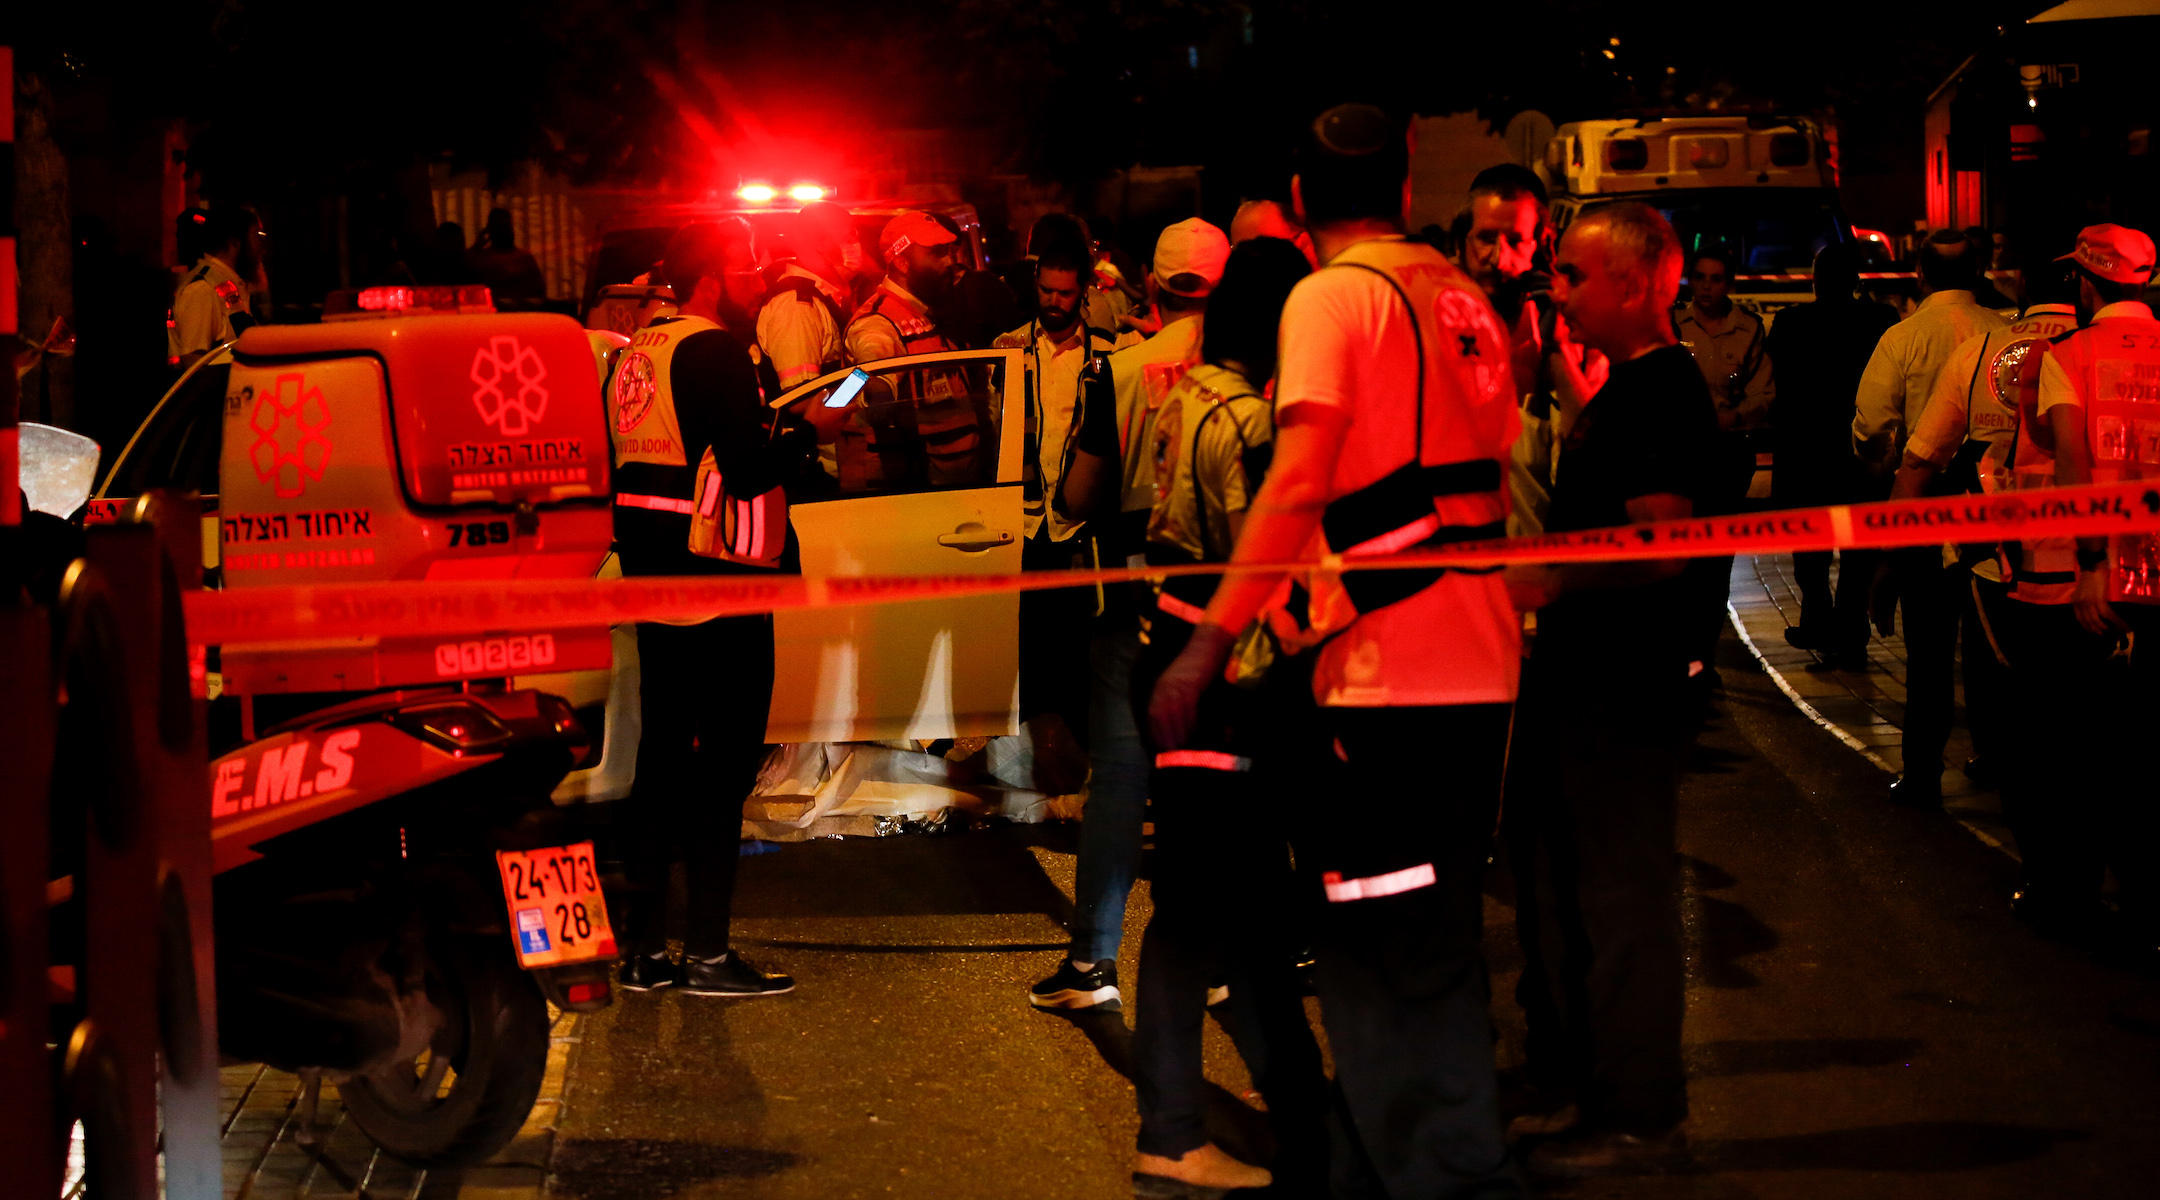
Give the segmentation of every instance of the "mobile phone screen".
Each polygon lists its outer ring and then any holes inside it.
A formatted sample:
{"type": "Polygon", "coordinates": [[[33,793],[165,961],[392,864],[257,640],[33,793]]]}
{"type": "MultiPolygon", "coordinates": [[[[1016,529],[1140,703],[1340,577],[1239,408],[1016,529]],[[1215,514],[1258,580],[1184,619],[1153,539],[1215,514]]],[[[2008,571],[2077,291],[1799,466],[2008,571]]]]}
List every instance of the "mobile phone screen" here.
{"type": "Polygon", "coordinates": [[[865,370],[858,368],[851,372],[849,376],[822,402],[826,408],[841,408],[848,405],[867,383],[869,376],[865,370]]]}

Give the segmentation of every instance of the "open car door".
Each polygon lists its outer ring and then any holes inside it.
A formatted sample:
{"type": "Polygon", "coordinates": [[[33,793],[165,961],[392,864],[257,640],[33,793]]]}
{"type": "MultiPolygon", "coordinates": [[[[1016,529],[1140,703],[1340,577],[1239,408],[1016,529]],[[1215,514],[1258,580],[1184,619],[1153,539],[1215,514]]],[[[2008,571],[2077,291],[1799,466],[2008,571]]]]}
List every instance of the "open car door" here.
{"type": "MultiPolygon", "coordinates": [[[[788,392],[774,404],[816,418],[827,494],[790,497],[804,576],[1018,573],[1021,567],[1025,353],[1014,349],[912,356],[863,364],[868,380],[841,410],[824,408],[850,374],[837,371],[788,392]]],[[[998,736],[1017,732],[1018,598],[1014,592],[991,595],[776,613],[776,676],[766,741],[777,743],[998,736]]]]}

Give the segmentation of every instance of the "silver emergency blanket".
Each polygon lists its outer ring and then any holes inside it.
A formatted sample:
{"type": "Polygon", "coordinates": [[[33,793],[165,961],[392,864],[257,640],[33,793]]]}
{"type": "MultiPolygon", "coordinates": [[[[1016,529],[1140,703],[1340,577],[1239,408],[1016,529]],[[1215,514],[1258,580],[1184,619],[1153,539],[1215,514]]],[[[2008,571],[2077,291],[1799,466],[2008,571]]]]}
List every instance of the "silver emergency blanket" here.
{"type": "Polygon", "coordinates": [[[96,441],[78,433],[37,423],[20,423],[20,484],[32,510],[65,519],[84,505],[93,487],[101,449],[96,441]]]}
{"type": "Polygon", "coordinates": [[[1085,798],[1084,761],[1060,724],[1035,721],[1008,737],[959,739],[942,756],[915,742],[813,743],[777,746],[770,752],[744,811],[743,837],[782,842],[841,836],[874,837],[954,828],[954,823],[996,818],[1025,823],[1077,816],[1085,798]]]}

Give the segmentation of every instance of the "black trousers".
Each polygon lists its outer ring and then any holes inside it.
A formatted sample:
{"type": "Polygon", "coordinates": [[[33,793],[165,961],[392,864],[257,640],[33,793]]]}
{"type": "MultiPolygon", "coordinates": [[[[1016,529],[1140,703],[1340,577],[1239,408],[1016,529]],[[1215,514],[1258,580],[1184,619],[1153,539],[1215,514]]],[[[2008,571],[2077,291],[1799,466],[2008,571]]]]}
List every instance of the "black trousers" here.
{"type": "Polygon", "coordinates": [[[1335,1198],[1521,1196],[1523,1187],[1508,1158],[1498,1117],[1486,967],[1482,952],[1482,879],[1492,841],[1511,710],[1505,703],[1424,708],[1324,708],[1313,713],[1320,748],[1306,791],[1323,810],[1297,830],[1300,871],[1318,874],[1326,885],[1316,925],[1317,975],[1326,1031],[1336,1070],[1330,1153],[1331,1189],[1335,1198]]]}
{"type": "Polygon", "coordinates": [[[2135,648],[2124,653],[2116,637],[2091,634],[2078,623],[2070,605],[2038,605],[2004,600],[1996,628],[2012,664],[2006,714],[2004,803],[2018,845],[2026,884],[2048,900],[2071,908],[2097,901],[2105,867],[2115,870],[2123,914],[2149,938],[2160,933],[2160,844],[2160,791],[2153,783],[2145,747],[2160,719],[2160,609],[2145,605],[2116,605],[2116,611],[2136,630],[2135,648]]]}
{"type": "Polygon", "coordinates": [[[1955,675],[1960,619],[1969,600],[1966,595],[1969,573],[1963,567],[1942,567],[1940,547],[1919,547],[1895,551],[1907,670],[1907,701],[1902,754],[1905,776],[1929,780],[1939,778],[1955,712],[1955,675]]]}
{"type": "Polygon", "coordinates": [[[1686,1118],[1688,1106],[1681,1045],[1685,992],[1676,797],[1689,728],[1682,684],[1670,679],[1660,685],[1533,660],[1526,674],[1510,756],[1504,835],[1516,884],[1518,930],[1526,963],[1516,993],[1528,1021],[1528,1073],[1542,1087],[1573,1091],[1587,1125],[1641,1135],[1661,1133],[1686,1118]]]}
{"type": "Polygon", "coordinates": [[[641,732],[633,788],[626,800],[626,864],[630,887],[624,910],[623,944],[627,953],[656,954],[664,948],[668,868],[677,857],[685,864],[688,906],[683,938],[687,955],[711,958],[728,949],[732,898],[740,852],[742,812],[761,764],[774,675],[774,634],[770,616],[721,618],[694,626],[639,624],[641,732]]]}
{"type": "MultiPolygon", "coordinates": [[[[1175,1158],[1205,1144],[1202,1057],[1207,993],[1217,982],[1229,985],[1231,1018],[1224,1021],[1265,1100],[1277,1147],[1274,1172],[1294,1194],[1321,1187],[1325,1179],[1327,1083],[1294,969],[1303,936],[1287,834],[1287,780],[1266,755],[1283,742],[1269,732],[1272,719],[1292,709],[1219,680],[1204,699],[1191,749],[1220,752],[1229,760],[1212,765],[1156,767],[1150,776],[1150,811],[1153,820],[1152,913],[1142,941],[1133,1040],[1133,1079],[1140,1118],[1139,1151],[1175,1158]]],[[[1183,646],[1183,623],[1161,620],[1134,674],[1135,703],[1144,704],[1161,672],[1183,646]]]]}
{"type": "Polygon", "coordinates": [[[2000,633],[1993,630],[1996,612],[2008,602],[2006,585],[1973,575],[1969,568],[1957,571],[1954,586],[1960,590],[1961,618],[1960,669],[1964,685],[1965,716],[1976,759],[1994,760],[2000,754],[2013,729],[2006,721],[2009,687],[2008,669],[1999,653],[2000,633]]]}
{"type": "MultiPolygon", "coordinates": [[[[1060,715],[1083,747],[1089,744],[1089,708],[1091,677],[1089,649],[1097,601],[1095,588],[1083,587],[1025,591],[1019,597],[1019,665],[1020,715],[1023,722],[1045,712],[1060,715]]],[[[1088,565],[1083,556],[1090,542],[1082,535],[1059,543],[1050,540],[1047,524],[1023,545],[1023,571],[1068,569],[1088,565]]]]}
{"type": "Polygon", "coordinates": [[[1884,555],[1880,550],[1849,549],[1840,551],[1800,552],[1793,554],[1795,582],[1801,593],[1801,625],[1811,628],[1827,621],[1836,651],[1863,652],[1869,640],[1870,602],[1873,577],[1884,555]],[[1833,591],[1829,573],[1834,558],[1839,563],[1839,576],[1833,591]]]}

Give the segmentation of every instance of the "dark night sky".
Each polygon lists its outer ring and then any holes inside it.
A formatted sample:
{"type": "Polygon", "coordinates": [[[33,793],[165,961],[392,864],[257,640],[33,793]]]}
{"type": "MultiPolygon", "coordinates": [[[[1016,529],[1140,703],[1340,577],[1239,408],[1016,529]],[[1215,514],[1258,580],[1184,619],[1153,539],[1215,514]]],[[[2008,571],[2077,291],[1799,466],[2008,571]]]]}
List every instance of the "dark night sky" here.
{"type": "Polygon", "coordinates": [[[1216,0],[977,0],[902,4],[815,0],[751,4],[616,0],[541,0],[514,9],[464,0],[402,0],[328,8],[301,0],[186,0],[140,9],[140,19],[119,30],[94,6],[40,6],[28,18],[25,61],[83,89],[103,89],[112,112],[189,117],[215,183],[244,192],[251,176],[441,156],[497,167],[534,155],[585,178],[649,182],[703,168],[702,121],[731,146],[748,130],[828,146],[869,127],[975,126],[995,129],[1035,174],[1079,180],[1134,161],[1262,171],[1283,129],[1330,100],[1356,96],[1423,113],[1475,108],[1496,120],[1534,106],[1561,120],[1629,107],[1720,100],[1838,113],[1856,150],[1918,126],[1920,98],[1999,23],[2039,10],[2039,3],[1939,5],[1825,2],[1704,7],[1692,23],[1662,5],[1536,1],[1471,6],[1216,0]]]}

